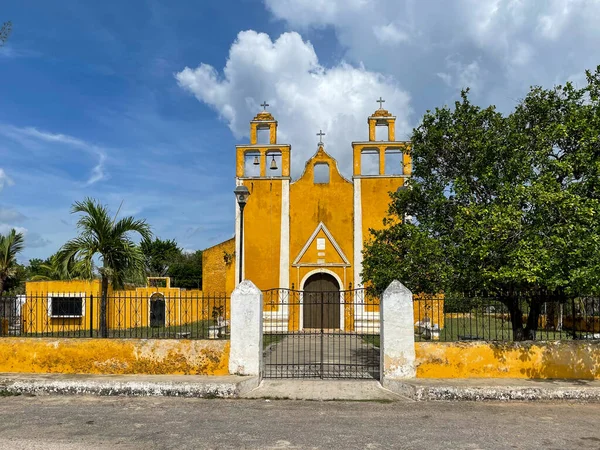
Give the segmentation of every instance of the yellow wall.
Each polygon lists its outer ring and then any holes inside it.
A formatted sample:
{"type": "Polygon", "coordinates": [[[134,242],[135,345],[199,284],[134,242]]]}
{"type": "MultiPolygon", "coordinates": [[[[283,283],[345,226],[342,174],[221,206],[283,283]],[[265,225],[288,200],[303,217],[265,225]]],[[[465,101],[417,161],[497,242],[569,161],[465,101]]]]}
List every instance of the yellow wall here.
{"type": "Polygon", "coordinates": [[[593,342],[571,341],[538,343],[533,342],[513,343],[455,342],[444,343],[416,342],[417,378],[529,378],[546,379],[553,378],[576,379],[600,379],[600,346],[593,342]]]}
{"type": "Polygon", "coordinates": [[[370,178],[361,178],[361,184],[362,226],[363,240],[367,241],[371,239],[371,235],[368,229],[383,229],[383,220],[387,215],[391,199],[389,193],[397,191],[397,188],[403,185],[403,178],[395,177],[374,177],[370,178]]]}
{"type": "Polygon", "coordinates": [[[213,341],[199,340],[134,340],[98,339],[2,338],[0,342],[0,372],[46,373],[115,374],[177,374],[228,375],[229,341],[217,340],[213,341]]]}
{"type": "Polygon", "coordinates": [[[281,220],[282,194],[282,181],[278,179],[244,179],[243,184],[250,190],[250,198],[244,210],[244,242],[245,246],[244,261],[245,270],[244,278],[250,280],[261,290],[279,287],[281,220]]]}
{"type": "MultiPolygon", "coordinates": [[[[305,170],[301,178],[290,185],[290,262],[294,261],[319,224],[323,222],[347,258],[352,262],[353,250],[353,184],[341,176],[338,169],[336,161],[320,147],[316,155],[307,162],[305,170]],[[314,184],[314,165],[319,163],[329,163],[330,179],[329,183],[314,184]]],[[[302,289],[301,281],[310,271],[320,268],[324,268],[336,273],[342,281],[341,289],[348,289],[349,283],[353,283],[353,274],[351,268],[329,266],[330,263],[339,263],[340,259],[335,254],[333,247],[328,242],[326,251],[325,264],[302,267],[291,267],[290,274],[290,281],[296,289],[302,289]]],[[[306,261],[317,258],[315,241],[309,250],[306,261]]]]}
{"type": "MultiPolygon", "coordinates": [[[[82,333],[90,328],[90,320],[92,320],[94,330],[99,330],[101,288],[99,280],[87,281],[72,280],[72,281],[26,282],[26,301],[22,308],[23,333],[38,334],[76,331],[82,333]],[[85,294],[85,307],[82,317],[76,318],[50,317],[48,307],[48,294],[85,294]]],[[[202,320],[212,320],[212,308],[222,306],[225,320],[229,318],[230,302],[224,291],[216,293],[205,292],[198,290],[183,290],[179,288],[163,287],[140,287],[130,290],[115,291],[109,285],[109,298],[107,304],[107,321],[109,330],[124,330],[150,326],[150,298],[157,293],[164,296],[165,304],[165,326],[169,327],[188,324],[202,320]]]]}
{"type": "Polygon", "coordinates": [[[233,238],[202,251],[202,260],[203,284],[203,292],[210,294],[225,293],[228,295],[233,291],[235,282],[235,266],[236,262],[235,247],[235,239],[233,238]]]}
{"type": "MultiPolygon", "coordinates": [[[[97,300],[101,295],[101,284],[100,280],[87,281],[83,280],[72,280],[70,281],[42,281],[26,283],[26,302],[22,307],[23,331],[29,333],[36,332],[61,330],[68,331],[89,329],[92,303],[89,299],[91,294],[97,300]],[[83,316],[79,318],[54,318],[48,316],[48,294],[64,294],[66,293],[85,294],[86,298],[83,316]]],[[[99,329],[99,317],[97,309],[93,315],[93,325],[95,329],[99,329]]],[[[95,299],[92,307],[98,308],[99,302],[95,299]]],[[[113,291],[109,286],[109,296],[113,291]]]]}

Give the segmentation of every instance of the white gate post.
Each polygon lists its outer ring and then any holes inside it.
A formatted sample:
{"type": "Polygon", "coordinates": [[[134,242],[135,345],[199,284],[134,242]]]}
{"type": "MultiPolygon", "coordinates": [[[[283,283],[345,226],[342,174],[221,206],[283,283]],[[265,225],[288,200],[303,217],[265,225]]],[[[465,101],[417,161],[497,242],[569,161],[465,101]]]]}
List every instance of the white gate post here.
{"type": "Polygon", "coordinates": [[[411,291],[395,279],[384,292],[380,309],[380,321],[381,327],[380,332],[381,372],[381,379],[384,385],[386,381],[395,379],[412,378],[416,376],[415,356],[414,322],[413,296],[411,291]]]}
{"type": "Polygon", "coordinates": [[[263,353],[262,347],[263,333],[263,294],[251,281],[245,280],[236,287],[231,296],[230,317],[230,344],[229,373],[239,375],[258,376],[262,375],[263,353]]]}

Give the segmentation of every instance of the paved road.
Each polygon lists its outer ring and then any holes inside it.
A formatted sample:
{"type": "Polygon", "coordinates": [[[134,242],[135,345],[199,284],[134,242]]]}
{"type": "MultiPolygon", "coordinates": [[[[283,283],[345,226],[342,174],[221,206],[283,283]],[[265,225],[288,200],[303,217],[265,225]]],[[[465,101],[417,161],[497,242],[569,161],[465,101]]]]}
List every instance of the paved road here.
{"type": "Polygon", "coordinates": [[[496,449],[514,448],[523,449],[600,449],[600,404],[554,403],[391,403],[234,400],[204,400],[196,399],[57,396],[31,397],[0,397],[0,449],[55,449],[100,448],[123,449],[276,448],[343,448],[496,449]]]}

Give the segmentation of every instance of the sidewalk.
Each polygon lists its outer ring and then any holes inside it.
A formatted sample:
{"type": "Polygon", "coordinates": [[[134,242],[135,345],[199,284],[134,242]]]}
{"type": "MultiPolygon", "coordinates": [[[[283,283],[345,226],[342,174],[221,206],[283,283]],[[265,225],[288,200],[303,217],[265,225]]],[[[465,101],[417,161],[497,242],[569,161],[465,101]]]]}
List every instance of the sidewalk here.
{"type": "Polygon", "coordinates": [[[90,375],[1,373],[0,378],[0,391],[18,394],[32,394],[36,395],[51,394],[71,394],[114,396],[120,395],[127,396],[164,396],[210,398],[237,398],[258,386],[259,381],[257,377],[228,376],[164,375],[90,375]]]}
{"type": "Polygon", "coordinates": [[[376,380],[292,380],[263,380],[260,384],[257,377],[228,376],[162,375],[85,375],[0,373],[0,393],[44,395],[165,396],[207,398],[263,398],[267,399],[371,401],[532,401],[547,400],[600,401],[600,381],[574,380],[479,379],[431,379],[387,380],[382,387],[376,380]]]}
{"type": "Polygon", "coordinates": [[[417,401],[447,400],[458,401],[484,401],[488,400],[503,401],[573,400],[592,401],[600,401],[600,380],[539,380],[517,379],[487,378],[471,378],[469,379],[417,379],[406,381],[389,380],[384,384],[387,389],[417,401]]]}

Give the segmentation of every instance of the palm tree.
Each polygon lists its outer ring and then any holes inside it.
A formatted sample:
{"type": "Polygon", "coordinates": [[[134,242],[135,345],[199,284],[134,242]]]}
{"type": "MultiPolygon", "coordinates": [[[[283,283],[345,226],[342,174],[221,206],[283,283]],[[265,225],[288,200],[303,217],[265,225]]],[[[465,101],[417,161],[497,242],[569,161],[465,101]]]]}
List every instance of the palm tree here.
{"type": "Polygon", "coordinates": [[[109,281],[113,287],[119,288],[123,286],[126,277],[142,274],[144,270],[144,256],[137,245],[133,242],[130,236],[131,231],[137,233],[144,239],[150,239],[151,233],[149,225],[143,220],[137,220],[130,216],[116,221],[117,217],[111,218],[107,208],[97,201],[87,197],[83,202],[74,202],[71,213],[83,213],[76,224],[80,232],[79,236],[67,242],[59,251],[59,259],[65,272],[77,261],[83,277],[90,279],[94,277],[94,257],[99,256],[101,266],[98,270],[100,274],[102,291],[100,307],[100,331],[102,337],[108,337],[107,318],[107,300],[109,281]]]}
{"type": "MultiPolygon", "coordinates": [[[[69,261],[69,265],[66,270],[60,259],[60,254],[57,252],[49,257],[47,260],[37,266],[40,273],[38,273],[30,277],[29,281],[68,280],[86,278],[87,268],[86,262],[80,259],[74,259],[69,261]]],[[[94,269],[92,266],[92,273],[94,269]]]]}
{"type": "Polygon", "coordinates": [[[15,275],[17,267],[16,255],[24,249],[24,238],[22,233],[18,233],[15,229],[13,229],[6,235],[0,235],[0,296],[2,294],[6,280],[15,275]]]}

